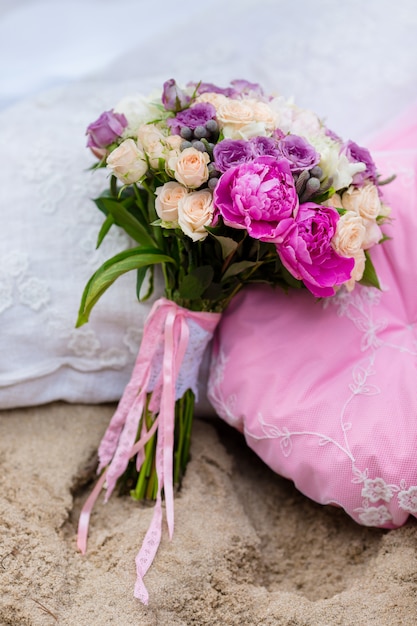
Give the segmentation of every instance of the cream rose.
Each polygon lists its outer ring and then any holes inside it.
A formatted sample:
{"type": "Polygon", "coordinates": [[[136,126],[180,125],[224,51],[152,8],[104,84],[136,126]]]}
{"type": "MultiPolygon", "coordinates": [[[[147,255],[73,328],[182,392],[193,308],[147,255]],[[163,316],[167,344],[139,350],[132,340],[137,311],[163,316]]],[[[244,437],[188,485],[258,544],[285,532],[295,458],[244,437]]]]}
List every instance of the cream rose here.
{"type": "Polygon", "coordinates": [[[139,127],[137,134],[138,141],[142,146],[145,153],[147,154],[151,167],[157,169],[159,164],[159,159],[166,159],[166,152],[165,137],[159,129],[153,124],[144,124],[139,127]]]}
{"type": "Polygon", "coordinates": [[[361,249],[356,252],[353,256],[355,263],[350,279],[344,283],[344,285],[348,291],[352,291],[354,288],[357,281],[360,281],[363,276],[364,271],[365,267],[365,263],[366,259],[364,251],[361,249]]]}
{"type": "Polygon", "coordinates": [[[170,135],[166,137],[165,138],[165,142],[169,148],[170,149],[179,151],[181,143],[182,143],[183,139],[180,135],[170,135]]]}
{"type": "Polygon", "coordinates": [[[324,202],[323,201],[323,205],[335,208],[341,208],[342,210],[343,206],[341,196],[337,193],[335,193],[328,199],[324,202]]]}
{"type": "Polygon", "coordinates": [[[195,103],[207,103],[211,104],[215,107],[216,111],[222,105],[226,103],[229,99],[223,94],[212,92],[207,92],[202,94],[201,94],[195,99],[195,103]]]}
{"type": "Polygon", "coordinates": [[[209,226],[212,222],[214,209],[213,205],[211,192],[207,190],[199,190],[201,191],[192,192],[183,197],[178,204],[178,221],[182,231],[194,241],[204,240],[209,233],[205,230],[205,226],[209,226]]]}
{"type": "Polygon", "coordinates": [[[363,249],[367,249],[378,243],[382,238],[383,234],[378,224],[373,220],[364,220],[365,230],[366,230],[364,240],[362,246],[363,249]]]}
{"type": "Polygon", "coordinates": [[[116,149],[111,152],[106,161],[108,166],[119,180],[125,184],[131,184],[139,181],[145,174],[148,168],[147,162],[143,153],[138,147],[134,140],[128,139],[120,144],[116,149]]]}
{"type": "Polygon", "coordinates": [[[165,138],[167,152],[166,155],[166,159],[165,168],[168,174],[171,175],[171,172],[169,170],[169,161],[174,162],[179,157],[181,152],[180,150],[180,146],[183,140],[182,136],[176,135],[172,135],[165,138]]]}
{"type": "Polygon", "coordinates": [[[348,211],[340,217],[338,221],[335,235],[332,241],[332,245],[336,252],[342,256],[351,257],[355,255],[361,248],[366,234],[366,229],[362,218],[356,213],[352,211],[348,211]]]}
{"type": "Polygon", "coordinates": [[[166,183],[162,186],[156,188],[155,193],[156,194],[155,207],[158,217],[165,222],[176,222],[178,219],[178,205],[180,200],[188,194],[188,189],[176,182],[172,181],[166,183]]]}
{"type": "Polygon", "coordinates": [[[252,108],[254,120],[264,123],[267,130],[272,131],[275,129],[278,116],[268,104],[264,102],[250,99],[246,99],[244,102],[252,108]]]}
{"type": "Polygon", "coordinates": [[[363,187],[357,188],[352,186],[343,194],[342,199],[343,207],[348,210],[355,211],[365,219],[374,221],[381,211],[381,203],[376,185],[368,184],[363,187]]]}
{"type": "Polygon", "coordinates": [[[208,154],[199,151],[192,147],[182,151],[179,155],[171,156],[168,162],[168,167],[174,174],[175,179],[187,188],[194,189],[199,187],[208,180],[209,175],[207,166],[210,159],[208,154]]]}
{"type": "Polygon", "coordinates": [[[238,100],[228,99],[222,104],[221,104],[217,110],[217,120],[222,127],[227,126],[232,126],[237,129],[250,123],[251,122],[255,121],[254,114],[252,107],[243,100],[238,100]]]}

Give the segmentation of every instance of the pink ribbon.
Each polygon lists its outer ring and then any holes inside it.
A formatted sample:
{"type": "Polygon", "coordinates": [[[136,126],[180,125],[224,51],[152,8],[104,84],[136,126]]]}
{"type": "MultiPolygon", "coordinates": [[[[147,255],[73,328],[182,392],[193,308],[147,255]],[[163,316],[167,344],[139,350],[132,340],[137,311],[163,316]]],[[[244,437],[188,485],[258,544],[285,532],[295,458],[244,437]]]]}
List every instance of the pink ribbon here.
{"type": "MultiPolygon", "coordinates": [[[[167,524],[170,540],[173,536],[174,526],[173,460],[176,389],[176,382],[188,345],[190,332],[187,320],[193,320],[208,333],[206,343],[210,338],[220,318],[220,314],[189,311],[162,297],[154,305],[145,324],[144,333],[138,357],[131,377],[99,447],[99,473],[106,467],[82,509],[79,522],[77,546],[82,553],[86,552],[89,521],[92,509],[102,488],[106,486],[105,502],[110,496],[118,479],[124,472],[130,459],[136,455],[138,470],[143,462],[143,448],[158,428],[156,455],[156,468],[158,480],[158,492],[152,520],[136,559],[137,578],[134,595],[147,605],[150,597],[142,580],[153,561],[160,543],[162,531],[162,489],[164,492],[167,524]],[[142,427],[142,434],[139,441],[134,443],[148,391],[152,391],[152,409],[159,414],[149,431],[142,427]],[[163,337],[162,368],[152,390],[150,384],[159,356],[158,356],[163,337]]],[[[197,370],[201,363],[196,363],[197,370]]]]}

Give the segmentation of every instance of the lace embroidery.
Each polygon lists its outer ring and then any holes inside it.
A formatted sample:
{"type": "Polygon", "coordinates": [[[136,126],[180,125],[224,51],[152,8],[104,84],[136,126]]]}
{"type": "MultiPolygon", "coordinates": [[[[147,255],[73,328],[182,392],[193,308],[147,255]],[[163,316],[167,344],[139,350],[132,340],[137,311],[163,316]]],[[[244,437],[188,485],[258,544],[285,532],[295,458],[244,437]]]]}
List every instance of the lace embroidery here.
{"type": "Polygon", "coordinates": [[[223,396],[222,387],[222,382],[224,378],[224,373],[227,361],[227,358],[222,350],[220,349],[217,354],[212,356],[210,387],[210,402],[218,414],[228,421],[228,423],[233,424],[238,428],[240,422],[239,418],[235,416],[236,396],[231,394],[226,400],[223,396]]]}

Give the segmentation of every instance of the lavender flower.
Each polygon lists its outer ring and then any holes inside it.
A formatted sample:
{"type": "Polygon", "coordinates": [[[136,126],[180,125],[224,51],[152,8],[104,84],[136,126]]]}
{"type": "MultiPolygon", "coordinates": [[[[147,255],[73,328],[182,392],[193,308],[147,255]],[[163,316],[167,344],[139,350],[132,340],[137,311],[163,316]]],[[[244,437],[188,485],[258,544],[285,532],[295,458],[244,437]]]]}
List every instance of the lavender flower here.
{"type": "Polygon", "coordinates": [[[320,159],[320,156],[312,145],[303,138],[297,135],[289,134],[279,141],[277,145],[280,156],[286,159],[289,164],[290,168],[293,173],[298,173],[304,170],[309,170],[319,163],[320,159]]]}
{"type": "Polygon", "coordinates": [[[281,154],[277,146],[277,141],[273,138],[262,136],[256,136],[249,140],[254,156],[272,156],[280,158],[281,154]]]}
{"type": "Polygon", "coordinates": [[[210,93],[216,93],[224,95],[227,97],[233,97],[236,92],[232,87],[222,88],[217,86],[212,83],[202,82],[197,85],[196,83],[190,83],[187,85],[197,87],[197,94],[210,93]]]}
{"type": "Polygon", "coordinates": [[[171,130],[171,134],[179,135],[182,127],[187,127],[193,130],[198,126],[204,126],[211,119],[215,119],[216,115],[216,110],[214,106],[209,103],[198,103],[193,106],[177,113],[176,117],[167,119],[167,123],[171,130]]]}
{"type": "Polygon", "coordinates": [[[179,88],[174,79],[169,79],[171,80],[166,81],[163,86],[162,103],[165,109],[169,111],[177,112],[187,107],[191,100],[190,96],[183,91],[183,90],[179,88]]]}
{"type": "Polygon", "coordinates": [[[235,80],[231,81],[231,85],[235,88],[236,95],[242,96],[242,95],[260,98],[263,98],[264,94],[262,87],[257,83],[252,83],[246,80],[240,79],[235,80]]]}
{"type": "Polygon", "coordinates": [[[377,184],[377,172],[375,164],[368,149],[359,146],[353,141],[350,140],[344,144],[341,151],[348,159],[352,163],[364,163],[366,167],[364,170],[355,174],[352,181],[354,185],[361,186],[367,180],[377,184]]]}
{"type": "Polygon", "coordinates": [[[87,127],[86,132],[88,136],[87,147],[94,149],[97,148],[105,148],[114,142],[117,138],[121,136],[128,123],[126,117],[122,114],[116,113],[112,110],[102,113],[97,120],[93,122],[87,127]]]}
{"type": "Polygon", "coordinates": [[[213,151],[215,167],[219,171],[224,173],[225,172],[232,167],[252,160],[254,157],[252,146],[249,141],[226,139],[216,144],[213,151]]]}

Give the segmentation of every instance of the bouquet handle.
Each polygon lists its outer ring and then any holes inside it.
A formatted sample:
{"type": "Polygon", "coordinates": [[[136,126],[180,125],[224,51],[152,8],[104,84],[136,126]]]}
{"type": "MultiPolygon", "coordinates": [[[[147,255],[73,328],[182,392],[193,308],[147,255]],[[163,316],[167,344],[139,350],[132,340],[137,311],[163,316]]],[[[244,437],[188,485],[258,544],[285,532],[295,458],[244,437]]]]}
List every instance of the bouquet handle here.
{"type": "Polygon", "coordinates": [[[160,543],[162,531],[162,490],[165,498],[166,518],[170,540],[174,530],[173,452],[174,448],[175,403],[183,394],[185,384],[197,391],[198,371],[205,348],[212,337],[221,314],[190,311],[162,297],[154,305],[145,324],[143,339],[133,373],[99,447],[99,471],[103,472],[83,508],[79,520],[77,545],[82,554],[86,553],[89,522],[92,509],[102,488],[106,488],[105,501],[109,498],[119,477],[124,473],[130,459],[136,455],[138,466],[143,460],[143,448],[157,430],[156,467],[158,483],[156,502],[152,520],[136,559],[137,578],[134,595],[147,605],[149,598],[143,579],[155,556],[160,543]],[[146,398],[149,392],[152,396],[156,418],[149,430],[145,430],[139,440],[135,442],[146,398]],[[198,350],[194,350],[195,345],[190,340],[192,334],[197,335],[198,350]],[[185,359],[187,352],[191,358],[185,359]]]}

